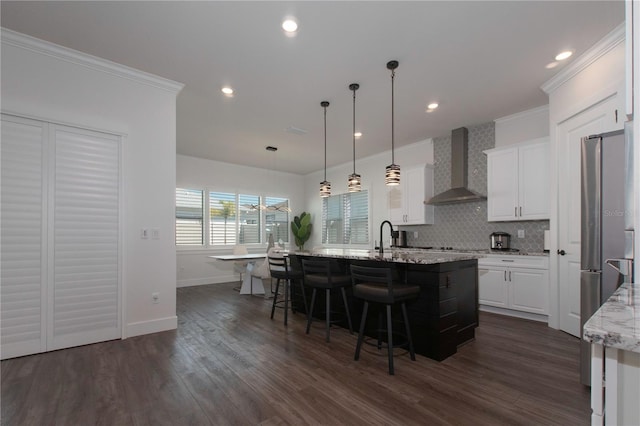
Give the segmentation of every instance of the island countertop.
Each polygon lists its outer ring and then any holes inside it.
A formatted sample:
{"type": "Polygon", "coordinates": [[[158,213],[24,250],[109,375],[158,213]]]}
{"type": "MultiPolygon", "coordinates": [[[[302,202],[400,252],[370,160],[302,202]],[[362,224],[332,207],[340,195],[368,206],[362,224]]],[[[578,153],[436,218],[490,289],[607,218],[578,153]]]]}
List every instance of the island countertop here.
{"type": "Polygon", "coordinates": [[[455,252],[451,253],[443,252],[416,251],[389,250],[384,252],[383,256],[380,256],[377,250],[357,249],[324,248],[322,249],[315,249],[309,252],[295,252],[294,254],[305,256],[327,257],[344,259],[361,260],[367,260],[397,263],[423,264],[427,265],[477,259],[485,256],[481,254],[471,253],[461,253],[455,252]]]}
{"type": "Polygon", "coordinates": [[[584,339],[605,346],[640,353],[640,283],[624,283],[613,294],[584,325],[584,339]]]}

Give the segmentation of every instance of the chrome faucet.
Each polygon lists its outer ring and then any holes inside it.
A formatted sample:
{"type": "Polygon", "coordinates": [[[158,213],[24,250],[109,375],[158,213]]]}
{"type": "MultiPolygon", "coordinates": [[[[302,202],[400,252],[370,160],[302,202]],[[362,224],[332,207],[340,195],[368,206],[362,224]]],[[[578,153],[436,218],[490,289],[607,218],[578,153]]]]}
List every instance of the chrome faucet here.
{"type": "Polygon", "coordinates": [[[391,234],[391,237],[393,237],[393,226],[391,222],[387,220],[386,220],[381,223],[380,228],[380,237],[379,254],[382,258],[384,252],[383,251],[383,227],[385,223],[389,225],[391,234]]]}

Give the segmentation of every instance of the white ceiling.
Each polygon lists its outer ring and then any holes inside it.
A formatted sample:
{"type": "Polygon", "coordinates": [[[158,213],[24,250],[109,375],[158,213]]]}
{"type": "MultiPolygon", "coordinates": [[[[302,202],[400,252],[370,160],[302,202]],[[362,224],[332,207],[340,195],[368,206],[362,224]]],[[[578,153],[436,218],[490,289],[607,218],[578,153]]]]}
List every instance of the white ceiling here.
{"type": "Polygon", "coordinates": [[[357,82],[356,128],[364,134],[356,145],[357,159],[391,149],[391,85],[386,63],[393,59],[400,61],[395,80],[395,147],[442,135],[459,126],[478,124],[548,103],[539,86],[563,68],[544,68],[560,50],[573,49],[578,56],[624,20],[624,1],[400,2],[81,2],[1,2],[1,26],[186,84],[177,101],[177,153],[209,159],[304,174],[323,168],[323,114],[320,102],[327,99],[331,104],[327,111],[328,167],[352,160],[352,95],[348,84],[357,82]],[[296,37],[286,37],[280,26],[284,16],[295,15],[300,25],[296,37]],[[219,89],[228,83],[237,91],[233,98],[224,97],[219,89]],[[441,103],[436,112],[425,113],[425,105],[433,101],[441,103]],[[284,130],[290,126],[308,130],[306,135],[291,134],[284,130]],[[268,144],[280,148],[275,155],[264,150],[268,144]]]}

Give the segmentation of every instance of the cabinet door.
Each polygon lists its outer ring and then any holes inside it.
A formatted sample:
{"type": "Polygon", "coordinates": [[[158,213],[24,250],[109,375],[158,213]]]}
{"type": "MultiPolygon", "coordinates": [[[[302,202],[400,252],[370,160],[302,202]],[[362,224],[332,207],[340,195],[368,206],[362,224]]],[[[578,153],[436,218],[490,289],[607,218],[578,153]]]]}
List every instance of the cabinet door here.
{"type": "Polygon", "coordinates": [[[523,269],[513,268],[508,271],[509,287],[509,304],[512,309],[539,314],[548,314],[547,306],[549,274],[547,270],[523,269]]]}
{"type": "Polygon", "coordinates": [[[541,143],[537,144],[527,145],[519,147],[519,169],[518,192],[519,196],[518,211],[518,219],[523,220],[532,220],[549,219],[549,196],[550,192],[549,183],[549,147],[548,143],[541,143]]]}
{"type": "Polygon", "coordinates": [[[423,166],[418,168],[409,169],[405,172],[404,181],[405,211],[405,224],[425,224],[425,170],[423,166]]]}
{"type": "Polygon", "coordinates": [[[478,271],[479,281],[478,279],[479,291],[479,304],[504,308],[508,307],[507,287],[506,274],[506,270],[502,268],[498,269],[478,267],[478,271]]]}
{"type": "Polygon", "coordinates": [[[488,186],[488,221],[510,221],[517,220],[518,190],[518,176],[517,172],[518,162],[518,150],[515,148],[492,152],[488,154],[487,184],[488,186]]]}

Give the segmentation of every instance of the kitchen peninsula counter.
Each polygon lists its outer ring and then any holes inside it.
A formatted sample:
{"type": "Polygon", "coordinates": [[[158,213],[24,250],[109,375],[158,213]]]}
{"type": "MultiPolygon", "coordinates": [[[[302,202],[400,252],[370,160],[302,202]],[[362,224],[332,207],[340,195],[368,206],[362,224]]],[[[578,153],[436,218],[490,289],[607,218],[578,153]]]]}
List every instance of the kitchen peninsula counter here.
{"type": "Polygon", "coordinates": [[[583,332],[584,339],[591,342],[591,383],[592,425],[613,424],[635,425],[640,424],[640,406],[637,399],[640,394],[640,283],[623,283],[613,294],[584,325],[583,332]]]}
{"type": "MultiPolygon", "coordinates": [[[[407,304],[407,309],[416,353],[441,361],[457,352],[457,347],[475,339],[475,329],[478,325],[478,283],[477,260],[480,256],[474,254],[460,253],[388,251],[381,257],[377,251],[369,250],[337,249],[321,249],[310,252],[297,252],[289,254],[296,260],[309,257],[331,258],[336,268],[347,271],[351,264],[363,266],[392,268],[395,281],[421,286],[420,298],[407,304]]],[[[349,301],[355,330],[358,327],[363,304],[360,299],[349,297],[349,301]]],[[[375,337],[375,320],[369,319],[367,336],[375,337]]],[[[338,300],[333,306],[342,306],[338,300]]]]}

